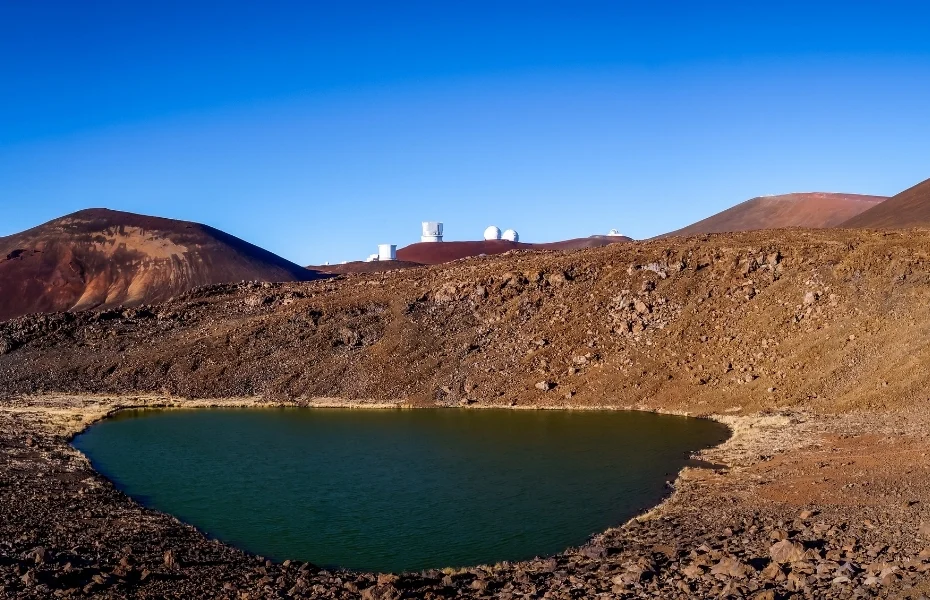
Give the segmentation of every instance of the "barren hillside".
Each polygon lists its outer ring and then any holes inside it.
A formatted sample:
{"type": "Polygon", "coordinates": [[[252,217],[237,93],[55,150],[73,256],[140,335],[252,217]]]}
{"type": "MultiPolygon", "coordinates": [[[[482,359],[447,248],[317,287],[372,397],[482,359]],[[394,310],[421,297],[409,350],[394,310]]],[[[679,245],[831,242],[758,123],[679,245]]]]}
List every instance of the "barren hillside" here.
{"type": "Polygon", "coordinates": [[[418,404],[587,405],[638,405],[694,412],[747,411],[799,405],[825,411],[926,402],[930,353],[930,233],[785,230],[622,244],[564,254],[519,254],[461,261],[451,265],[342,278],[312,283],[227,285],[201,288],[165,304],[133,309],[29,317],[0,325],[0,391],[10,395],[44,390],[94,392],[156,391],[191,397],[263,395],[270,398],[332,397],[408,401],[418,404]]]}
{"type": "Polygon", "coordinates": [[[888,198],[882,196],[830,193],[796,193],[753,198],[693,224],[659,237],[696,235],[710,233],[737,232],[791,227],[808,228],[826,228],[835,227],[854,216],[873,208],[888,198]]]}
{"type": "Polygon", "coordinates": [[[30,313],[74,310],[165,301],[196,286],[245,280],[280,281],[312,280],[319,275],[240,239],[205,225],[102,209],[90,209],[77,212],[14,235],[0,238],[0,321],[30,313]]]}
{"type": "Polygon", "coordinates": [[[397,250],[397,256],[399,260],[422,264],[433,265],[480,255],[495,255],[514,250],[567,251],[606,246],[613,243],[633,241],[624,236],[593,236],[585,238],[579,238],[557,242],[537,243],[514,242],[506,240],[455,241],[438,243],[416,243],[397,250]]]}
{"type": "Polygon", "coordinates": [[[424,266],[419,263],[409,262],[398,260],[392,260],[390,261],[354,261],[332,265],[309,266],[306,268],[328,274],[346,275],[351,274],[378,273],[395,270],[424,266]]]}
{"type": "Polygon", "coordinates": [[[930,178],[894,196],[888,200],[842,223],[840,227],[859,228],[890,228],[923,227],[930,226],[930,178]]]}

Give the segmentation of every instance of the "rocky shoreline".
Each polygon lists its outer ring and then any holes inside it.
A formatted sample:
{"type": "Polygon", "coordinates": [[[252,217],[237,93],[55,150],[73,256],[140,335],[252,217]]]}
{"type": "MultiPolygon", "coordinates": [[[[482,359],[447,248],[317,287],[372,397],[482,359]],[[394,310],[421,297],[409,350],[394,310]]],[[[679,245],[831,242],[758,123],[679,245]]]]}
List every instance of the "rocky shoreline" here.
{"type": "Polygon", "coordinates": [[[620,527],[593,536],[587,544],[552,557],[462,569],[399,574],[375,574],[323,569],[299,562],[273,563],[210,539],[172,517],[138,505],[92,469],[87,459],[68,444],[71,437],[89,424],[121,408],[148,406],[254,406],[262,403],[258,398],[188,401],[169,398],[44,396],[7,399],[0,411],[0,590],[9,598],[339,598],[384,599],[411,598],[843,598],[924,598],[930,595],[930,473],[920,459],[930,452],[926,415],[909,413],[822,415],[786,411],[745,416],[714,416],[730,426],[735,434],[721,446],[699,453],[700,462],[679,474],[673,495],[660,506],[620,527]]]}

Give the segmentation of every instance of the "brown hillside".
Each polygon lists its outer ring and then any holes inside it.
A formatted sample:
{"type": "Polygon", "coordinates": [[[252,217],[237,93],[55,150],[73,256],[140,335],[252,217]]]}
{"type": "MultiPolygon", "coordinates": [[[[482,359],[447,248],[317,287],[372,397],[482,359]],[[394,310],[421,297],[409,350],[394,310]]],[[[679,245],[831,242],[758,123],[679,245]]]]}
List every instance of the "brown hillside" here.
{"type": "Polygon", "coordinates": [[[49,312],[161,302],[198,286],[244,280],[283,281],[311,280],[320,276],[241,239],[205,225],[104,209],[89,209],[74,213],[20,233],[0,238],[0,321],[35,312],[49,312]]]}
{"type": "Polygon", "coordinates": [[[890,228],[923,227],[930,226],[930,178],[894,196],[888,200],[860,214],[853,217],[840,225],[841,227],[858,228],[890,228]]]}
{"type": "Polygon", "coordinates": [[[513,250],[532,250],[565,251],[599,247],[614,243],[631,241],[631,238],[623,236],[612,237],[604,236],[593,236],[585,238],[581,238],[549,243],[535,243],[513,242],[505,240],[454,241],[437,243],[416,243],[397,250],[397,256],[399,260],[429,265],[439,264],[473,256],[501,254],[513,250]]]}
{"type": "Polygon", "coordinates": [[[703,234],[785,228],[789,227],[812,228],[826,228],[835,227],[854,216],[871,209],[888,198],[880,196],[817,192],[813,193],[798,193],[754,198],[693,224],[659,237],[699,235],[703,234]]]}
{"type": "Polygon", "coordinates": [[[930,318],[930,233],[878,233],[850,230],[783,230],[621,244],[564,254],[518,253],[437,266],[308,283],[230,285],[196,290],[181,298],[144,311],[89,312],[28,317],[0,326],[0,395],[48,390],[113,393],[154,391],[188,397],[264,396],[270,398],[336,397],[434,404],[558,404],[635,405],[696,412],[747,411],[799,405],[825,411],[859,407],[874,409],[925,403],[930,380],[930,347],[926,343],[930,318]]]}
{"type": "Polygon", "coordinates": [[[377,273],[409,268],[425,266],[423,264],[398,260],[391,261],[353,261],[335,265],[307,266],[308,269],[330,274],[354,274],[377,273]]]}

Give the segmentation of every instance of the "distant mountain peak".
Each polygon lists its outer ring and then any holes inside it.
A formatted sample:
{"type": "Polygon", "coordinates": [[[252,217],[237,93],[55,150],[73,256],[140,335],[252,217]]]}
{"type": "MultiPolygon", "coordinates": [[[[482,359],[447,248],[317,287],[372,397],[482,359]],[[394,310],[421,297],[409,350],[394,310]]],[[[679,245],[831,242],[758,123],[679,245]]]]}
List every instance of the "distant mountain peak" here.
{"type": "Polygon", "coordinates": [[[885,202],[857,215],[842,223],[839,227],[850,228],[893,228],[930,227],[930,178],[890,198],[885,202]]]}
{"type": "Polygon", "coordinates": [[[50,312],[160,302],[199,286],[247,280],[276,281],[311,280],[322,276],[220,230],[196,223],[100,208],[89,208],[65,215],[23,232],[0,238],[0,321],[35,312],[50,312]]]}
{"type": "Polygon", "coordinates": [[[693,224],[658,237],[682,236],[795,227],[808,228],[829,228],[838,226],[845,221],[885,201],[888,197],[828,192],[802,192],[767,196],[760,196],[752,198],[693,224]]]}

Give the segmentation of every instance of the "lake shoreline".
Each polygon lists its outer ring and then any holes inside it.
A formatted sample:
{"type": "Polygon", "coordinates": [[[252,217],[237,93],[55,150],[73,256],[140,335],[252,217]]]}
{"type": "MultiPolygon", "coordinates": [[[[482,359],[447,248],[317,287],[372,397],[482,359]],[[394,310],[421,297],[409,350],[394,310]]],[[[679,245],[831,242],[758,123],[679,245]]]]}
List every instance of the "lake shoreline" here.
{"type": "MultiPolygon", "coordinates": [[[[0,565],[5,575],[4,586],[27,598],[63,590],[100,597],[116,597],[130,590],[201,597],[266,597],[275,591],[340,598],[441,597],[449,591],[467,597],[515,597],[525,589],[557,591],[570,588],[580,576],[591,593],[649,595],[720,594],[727,586],[753,594],[789,586],[842,592],[843,586],[815,574],[820,565],[855,561],[860,581],[875,577],[869,589],[899,592],[925,584],[930,567],[929,541],[919,531],[930,501],[925,485],[907,490],[914,498],[902,501],[875,484],[841,488],[865,495],[850,502],[817,503],[812,494],[820,483],[805,483],[807,464],[848,463],[847,454],[823,451],[826,436],[856,455],[869,443],[872,453],[918,452],[930,447],[925,434],[926,417],[908,414],[906,428],[894,424],[904,415],[825,415],[788,411],[743,416],[714,414],[700,415],[728,425],[732,435],[721,445],[696,453],[703,467],[685,467],[677,476],[670,496],[619,527],[594,535],[587,544],[541,560],[392,576],[324,569],[296,563],[270,563],[211,539],[172,517],[137,505],[91,468],[88,460],[68,443],[90,425],[121,410],[144,408],[264,407],[313,406],[320,408],[399,408],[395,403],[370,403],[321,399],[317,402],[266,402],[259,397],[191,400],[158,396],[77,396],[64,394],[13,399],[0,410],[5,425],[2,441],[7,459],[0,471],[0,488],[5,508],[0,565]],[[807,566],[754,569],[769,557],[769,549],[782,530],[799,547],[820,552],[805,559],[815,572],[798,579],[807,566]],[[50,499],[42,513],[29,518],[38,493],[50,499]],[[78,496],[87,507],[76,520],[70,499],[78,496]],[[133,524],[124,533],[107,524],[116,519],[133,524]],[[96,555],[80,549],[92,539],[99,547],[96,555]],[[842,550],[849,538],[858,540],[851,550],[842,550]]],[[[862,472],[864,478],[879,476],[895,466],[879,460],[862,472]]],[[[483,405],[465,408],[521,408],[483,405]]],[[[612,405],[609,410],[637,409],[612,405]]]]}

